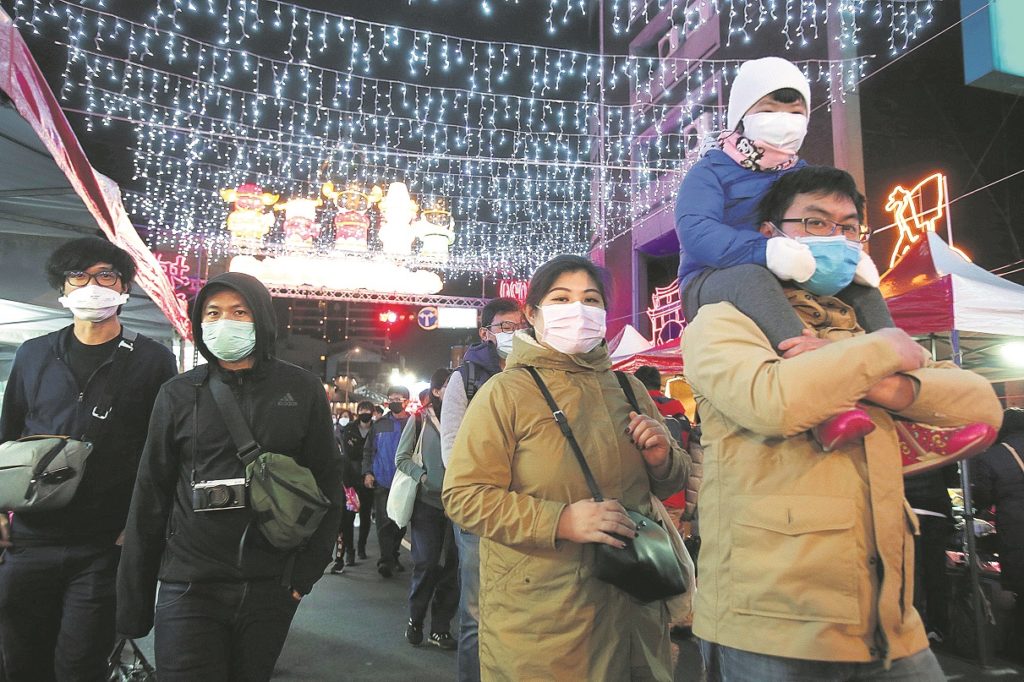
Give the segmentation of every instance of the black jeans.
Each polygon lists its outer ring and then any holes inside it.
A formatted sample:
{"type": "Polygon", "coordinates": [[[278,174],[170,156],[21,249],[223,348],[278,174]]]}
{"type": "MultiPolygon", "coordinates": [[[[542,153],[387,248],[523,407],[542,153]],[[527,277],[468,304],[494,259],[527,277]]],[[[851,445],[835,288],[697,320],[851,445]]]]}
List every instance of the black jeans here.
{"type": "Polygon", "coordinates": [[[387,502],[390,488],[378,487],[374,488],[374,511],[376,519],[378,540],[380,551],[379,565],[384,564],[393,567],[398,558],[402,540],[405,535],[406,530],[397,526],[390,518],[387,513],[387,502]]]}
{"type": "Polygon", "coordinates": [[[360,512],[352,512],[347,509],[343,510],[341,528],[341,543],[338,548],[338,560],[343,559],[342,551],[355,552],[357,546],[360,552],[365,552],[366,545],[369,534],[374,501],[374,494],[372,490],[360,485],[355,487],[360,503],[360,512]],[[358,545],[354,544],[354,520],[358,514],[360,521],[358,540],[358,545]]]}
{"type": "Polygon", "coordinates": [[[282,586],[277,579],[246,582],[161,583],[155,609],[155,658],[160,682],[190,682],[196,680],[228,680],[240,682],[256,682],[269,679],[282,649],[297,606],[290,589],[282,586]]]}
{"type": "Polygon", "coordinates": [[[952,519],[926,515],[918,515],[920,534],[915,537],[915,584],[914,605],[921,616],[927,631],[935,631],[942,635],[949,634],[949,606],[953,595],[949,577],[946,572],[946,549],[953,531],[952,519]]]}
{"type": "Polygon", "coordinates": [[[121,548],[113,545],[75,545],[67,546],[12,547],[5,551],[0,569],[0,640],[5,678],[9,682],[37,682],[53,680],[99,681],[105,679],[107,657],[112,651],[115,635],[115,576],[121,548]]]}
{"type": "Polygon", "coordinates": [[[411,535],[412,557],[414,564],[409,596],[410,620],[422,626],[429,606],[431,611],[431,633],[448,633],[459,602],[458,556],[452,524],[442,510],[416,500],[411,521],[411,535]]]}

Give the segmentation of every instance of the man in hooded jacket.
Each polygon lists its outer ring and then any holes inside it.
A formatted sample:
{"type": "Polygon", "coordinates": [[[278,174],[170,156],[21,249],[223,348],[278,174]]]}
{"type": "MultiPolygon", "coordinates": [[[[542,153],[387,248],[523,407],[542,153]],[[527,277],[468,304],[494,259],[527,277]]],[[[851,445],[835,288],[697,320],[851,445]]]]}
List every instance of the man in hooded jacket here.
{"type": "Polygon", "coordinates": [[[319,579],[330,560],[344,500],[340,459],[322,386],[317,376],[275,358],[276,321],[269,292],[257,279],[238,273],[228,273],[213,279],[199,292],[191,318],[196,346],[209,362],[165,384],[157,398],[128,519],[124,554],[118,574],[117,628],[125,636],[142,637],[155,625],[155,654],[161,680],[269,680],[299,601],[319,579]],[[245,474],[237,450],[208,385],[213,372],[231,388],[255,438],[264,450],[290,456],[309,469],[332,505],[307,543],[293,552],[275,550],[254,526],[250,510],[242,508],[195,511],[193,496],[194,482],[242,478],[245,474]]]}

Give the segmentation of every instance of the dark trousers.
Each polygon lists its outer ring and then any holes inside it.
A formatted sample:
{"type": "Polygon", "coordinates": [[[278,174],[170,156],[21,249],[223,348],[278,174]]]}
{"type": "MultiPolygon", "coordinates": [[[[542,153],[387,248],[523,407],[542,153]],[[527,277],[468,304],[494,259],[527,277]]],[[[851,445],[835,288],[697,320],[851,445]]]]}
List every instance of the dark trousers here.
{"type": "Polygon", "coordinates": [[[191,682],[195,680],[229,680],[233,682],[256,682],[269,680],[284,643],[297,606],[289,588],[283,587],[277,579],[247,582],[183,583],[161,582],[155,612],[155,658],[160,682],[191,682]]]}
{"type": "Polygon", "coordinates": [[[918,515],[920,534],[915,537],[915,584],[914,605],[921,616],[927,631],[934,631],[942,635],[949,634],[949,606],[952,598],[950,579],[946,572],[946,548],[953,530],[952,519],[926,515],[918,515]]]}
{"type": "Polygon", "coordinates": [[[107,658],[113,649],[115,633],[115,577],[121,548],[113,545],[76,545],[69,546],[13,547],[6,550],[0,569],[0,640],[5,678],[8,682],[37,682],[53,680],[98,681],[105,679],[107,658]]]}
{"type": "Polygon", "coordinates": [[[416,500],[411,521],[411,535],[412,557],[414,565],[410,588],[410,618],[414,623],[423,624],[429,607],[431,609],[431,633],[447,633],[459,602],[458,557],[452,525],[442,510],[416,500]]]}
{"type": "MultiPolygon", "coordinates": [[[[682,294],[683,311],[688,320],[692,320],[701,306],[722,302],[729,302],[750,319],[763,331],[775,350],[783,340],[801,335],[804,326],[787,299],[780,282],[771,271],[759,265],[745,264],[722,269],[710,269],[701,273],[688,282],[682,294]]],[[[855,284],[850,284],[835,296],[853,308],[859,324],[868,332],[895,326],[885,301],[878,289],[855,284]]]]}
{"type": "Polygon", "coordinates": [[[374,512],[376,519],[378,540],[380,551],[380,558],[377,564],[385,564],[393,566],[398,560],[401,542],[405,535],[405,528],[400,528],[390,518],[387,513],[387,504],[390,488],[376,487],[374,491],[374,512]]]}
{"type": "Polygon", "coordinates": [[[343,512],[341,526],[341,543],[338,548],[337,560],[341,560],[343,550],[353,554],[358,546],[359,552],[365,552],[366,545],[370,530],[374,501],[374,495],[373,490],[368,489],[360,485],[355,487],[360,503],[360,512],[352,512],[346,508],[343,512]],[[354,520],[358,514],[360,521],[358,540],[358,545],[354,545],[354,520]]]}

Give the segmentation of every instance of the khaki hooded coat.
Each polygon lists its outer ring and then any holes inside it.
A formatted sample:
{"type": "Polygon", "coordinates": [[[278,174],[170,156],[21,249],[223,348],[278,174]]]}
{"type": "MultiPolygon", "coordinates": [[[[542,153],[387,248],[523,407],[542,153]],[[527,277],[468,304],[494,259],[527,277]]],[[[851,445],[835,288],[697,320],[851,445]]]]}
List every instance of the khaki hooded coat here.
{"type": "MultiPolygon", "coordinates": [[[[470,403],[456,440],[445,478],[443,502],[453,522],[480,536],[480,661],[484,680],[672,680],[666,603],[641,604],[622,591],[593,577],[594,545],[555,540],[558,518],[568,504],[591,497],[579,464],[525,366],[536,366],[573,430],[604,496],[651,516],[650,492],[663,499],[683,487],[690,464],[689,456],[677,446],[670,453],[671,468],[663,481],[654,479],[626,432],[630,408],[613,372],[605,343],[587,354],[568,356],[538,343],[526,332],[517,333],[505,370],[488,381],[470,403]]],[[[638,402],[646,414],[660,420],[657,409],[641,384],[630,376],[638,402]]]]}
{"type": "MultiPolygon", "coordinates": [[[[913,606],[914,540],[918,522],[904,499],[901,456],[891,414],[877,407],[866,408],[877,428],[863,440],[825,454],[807,429],[855,405],[875,383],[895,372],[901,363],[891,345],[877,334],[863,334],[850,308],[837,299],[794,291],[789,298],[807,327],[836,343],[782,360],[753,321],[727,302],[702,307],[683,335],[686,378],[695,391],[702,427],[704,477],[699,500],[702,548],[699,560],[700,589],[696,595],[694,633],[704,640],[751,652],[800,659],[845,662],[887,661],[909,656],[929,647],[922,622],[913,606]]],[[[998,427],[1002,417],[998,400],[986,379],[947,362],[928,362],[924,368],[907,373],[917,384],[916,400],[898,416],[945,428],[980,421],[998,427]]]]}

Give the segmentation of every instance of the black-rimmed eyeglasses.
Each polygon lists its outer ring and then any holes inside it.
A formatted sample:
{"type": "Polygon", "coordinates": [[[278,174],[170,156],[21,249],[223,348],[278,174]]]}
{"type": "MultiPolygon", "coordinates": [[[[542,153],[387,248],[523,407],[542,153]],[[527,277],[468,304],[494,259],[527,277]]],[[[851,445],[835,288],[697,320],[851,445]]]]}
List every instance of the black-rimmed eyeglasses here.
{"type": "Polygon", "coordinates": [[[526,328],[522,324],[510,321],[504,321],[499,323],[494,323],[485,327],[487,329],[493,333],[497,333],[494,328],[496,327],[499,332],[510,333],[526,328]]]}
{"type": "Polygon", "coordinates": [[[67,271],[63,273],[67,284],[78,287],[82,287],[88,285],[91,281],[95,281],[98,285],[108,287],[116,285],[121,278],[122,274],[115,270],[103,270],[93,274],[83,271],[67,271]]]}
{"type": "Polygon", "coordinates": [[[789,218],[780,220],[779,223],[796,222],[802,223],[806,232],[811,235],[818,236],[833,236],[837,231],[848,240],[864,243],[869,241],[871,234],[870,228],[862,224],[845,224],[821,218],[804,217],[806,218],[789,218]]]}

